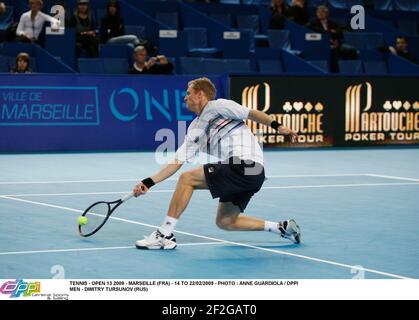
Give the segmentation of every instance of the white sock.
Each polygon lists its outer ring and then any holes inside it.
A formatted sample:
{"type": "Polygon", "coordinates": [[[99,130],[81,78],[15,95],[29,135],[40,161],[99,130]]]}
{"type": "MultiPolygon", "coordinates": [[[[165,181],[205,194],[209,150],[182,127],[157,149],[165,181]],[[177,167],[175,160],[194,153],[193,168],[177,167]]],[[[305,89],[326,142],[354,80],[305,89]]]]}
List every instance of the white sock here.
{"type": "Polygon", "coordinates": [[[178,220],[178,219],[168,216],[166,216],[165,220],[164,220],[162,225],[160,226],[158,230],[165,236],[170,236],[173,232],[175,227],[178,220]]]}
{"type": "Polygon", "coordinates": [[[278,222],[265,221],[264,231],[278,233],[276,234],[280,234],[280,232],[278,228],[278,222]]]}

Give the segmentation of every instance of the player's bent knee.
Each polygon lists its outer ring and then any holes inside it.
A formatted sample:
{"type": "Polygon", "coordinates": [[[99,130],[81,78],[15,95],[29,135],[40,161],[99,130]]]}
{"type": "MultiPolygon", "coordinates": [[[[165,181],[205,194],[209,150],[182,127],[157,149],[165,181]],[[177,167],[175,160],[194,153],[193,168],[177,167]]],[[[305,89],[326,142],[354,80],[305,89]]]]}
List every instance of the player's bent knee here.
{"type": "Polygon", "coordinates": [[[216,221],[216,225],[221,229],[229,231],[234,230],[235,230],[235,220],[230,218],[217,218],[216,221]]]}
{"type": "Polygon", "coordinates": [[[178,183],[186,185],[191,185],[192,183],[192,174],[188,172],[185,172],[181,174],[179,178],[178,183]]]}

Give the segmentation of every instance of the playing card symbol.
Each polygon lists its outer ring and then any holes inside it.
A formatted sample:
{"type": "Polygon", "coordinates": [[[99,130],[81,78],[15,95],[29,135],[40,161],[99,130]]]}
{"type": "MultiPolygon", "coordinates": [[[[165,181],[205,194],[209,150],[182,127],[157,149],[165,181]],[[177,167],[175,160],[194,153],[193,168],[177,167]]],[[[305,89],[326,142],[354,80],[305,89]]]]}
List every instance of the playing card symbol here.
{"type": "Polygon", "coordinates": [[[392,105],[391,105],[390,101],[386,101],[383,106],[383,108],[387,111],[391,110],[392,109],[392,105]]]}
{"type": "Polygon", "coordinates": [[[416,101],[413,105],[413,109],[415,110],[419,110],[419,103],[416,101]]]}
{"type": "Polygon", "coordinates": [[[403,105],[404,109],[407,111],[410,109],[411,105],[409,101],[405,101],[405,103],[403,105]]]}
{"type": "Polygon", "coordinates": [[[313,105],[309,102],[307,103],[306,103],[304,107],[307,112],[309,112],[313,109],[313,105]]]}
{"type": "Polygon", "coordinates": [[[318,112],[324,111],[323,110],[324,108],[322,104],[321,103],[317,103],[315,106],[315,110],[318,112]]]}
{"type": "Polygon", "coordinates": [[[292,106],[290,102],[287,101],[283,106],[283,110],[287,112],[290,112],[292,110],[292,106]]]}
{"type": "Polygon", "coordinates": [[[400,101],[393,101],[393,107],[395,110],[399,110],[402,106],[402,102],[400,101]]]}
{"type": "Polygon", "coordinates": [[[305,105],[301,102],[294,102],[293,105],[294,109],[298,112],[301,111],[304,106],[305,105]]]}

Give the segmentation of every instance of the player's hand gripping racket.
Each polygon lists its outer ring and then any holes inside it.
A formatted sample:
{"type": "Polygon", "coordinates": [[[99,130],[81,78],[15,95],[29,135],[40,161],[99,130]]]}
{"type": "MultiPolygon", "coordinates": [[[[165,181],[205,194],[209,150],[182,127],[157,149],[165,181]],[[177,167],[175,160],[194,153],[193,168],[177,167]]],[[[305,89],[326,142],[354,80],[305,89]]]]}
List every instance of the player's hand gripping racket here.
{"type": "Polygon", "coordinates": [[[120,199],[112,202],[100,201],[93,204],[86,209],[83,214],[79,217],[78,222],[78,230],[80,235],[84,237],[90,236],[94,234],[101,229],[106,222],[114,211],[118,207],[135,195],[131,192],[120,199]]]}

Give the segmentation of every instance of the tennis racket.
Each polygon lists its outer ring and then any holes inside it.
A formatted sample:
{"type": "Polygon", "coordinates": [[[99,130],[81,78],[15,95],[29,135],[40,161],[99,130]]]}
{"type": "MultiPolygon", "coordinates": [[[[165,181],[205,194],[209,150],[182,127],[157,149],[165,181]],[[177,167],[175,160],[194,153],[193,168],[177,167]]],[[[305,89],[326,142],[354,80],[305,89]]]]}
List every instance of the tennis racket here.
{"type": "Polygon", "coordinates": [[[131,192],[120,199],[115,201],[110,202],[102,201],[97,202],[88,207],[84,212],[79,218],[78,229],[80,235],[84,237],[90,236],[94,234],[102,228],[111,215],[120,205],[128,200],[135,195],[131,192]]]}

